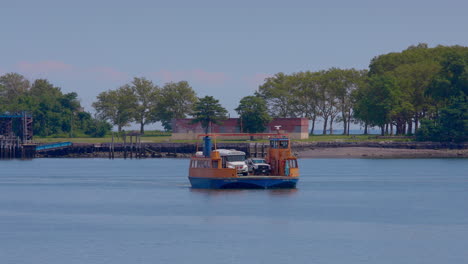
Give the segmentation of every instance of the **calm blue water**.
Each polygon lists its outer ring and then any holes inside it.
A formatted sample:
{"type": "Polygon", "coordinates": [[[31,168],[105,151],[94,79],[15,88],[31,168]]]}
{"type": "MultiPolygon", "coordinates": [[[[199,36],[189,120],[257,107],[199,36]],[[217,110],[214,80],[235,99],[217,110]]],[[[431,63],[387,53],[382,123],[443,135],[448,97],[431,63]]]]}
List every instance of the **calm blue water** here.
{"type": "Polygon", "coordinates": [[[394,159],[380,160],[358,159],[318,159],[300,160],[302,176],[297,190],[257,190],[223,191],[191,190],[186,176],[188,160],[179,159],[122,160],[92,159],[37,159],[30,161],[0,161],[0,264],[40,263],[55,264],[110,263],[354,263],[468,263],[468,159],[394,159]]]}

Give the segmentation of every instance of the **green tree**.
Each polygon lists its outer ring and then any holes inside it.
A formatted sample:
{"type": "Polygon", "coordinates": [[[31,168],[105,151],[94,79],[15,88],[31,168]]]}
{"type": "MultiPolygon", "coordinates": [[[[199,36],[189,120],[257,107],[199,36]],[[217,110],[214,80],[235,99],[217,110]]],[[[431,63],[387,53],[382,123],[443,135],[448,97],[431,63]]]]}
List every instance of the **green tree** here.
{"type": "Polygon", "coordinates": [[[239,106],[235,109],[239,115],[241,124],[242,132],[253,133],[257,133],[266,131],[267,124],[272,120],[268,113],[268,109],[265,101],[263,98],[256,96],[246,96],[240,100],[239,106]]]}
{"type": "Polygon", "coordinates": [[[18,97],[14,104],[11,106],[14,111],[22,111],[26,110],[32,112],[34,121],[33,126],[34,135],[45,136],[63,134],[68,133],[70,136],[73,127],[78,130],[82,128],[73,125],[74,121],[74,114],[82,110],[76,94],[73,92],[65,94],[62,93],[61,88],[55,86],[45,79],[36,79],[33,83],[30,89],[25,95],[18,97]]]}
{"type": "Polygon", "coordinates": [[[157,121],[156,111],[158,106],[160,102],[160,89],[150,81],[144,78],[134,78],[130,88],[132,88],[136,98],[136,107],[134,113],[134,121],[140,124],[140,133],[144,134],[144,125],[153,123],[157,121]]]}
{"type": "Polygon", "coordinates": [[[4,98],[4,102],[10,102],[20,96],[25,95],[29,91],[30,87],[30,83],[24,76],[17,73],[8,73],[0,76],[0,98],[4,98]]]}
{"type": "Polygon", "coordinates": [[[394,116],[402,120],[396,124],[398,133],[404,134],[405,132],[402,128],[402,123],[406,123],[408,127],[408,133],[410,134],[413,129],[413,121],[415,125],[415,131],[417,131],[419,127],[419,121],[421,117],[432,108],[430,98],[425,95],[425,94],[435,75],[440,70],[440,66],[434,61],[422,61],[411,64],[407,64],[401,65],[395,69],[394,76],[397,76],[401,92],[402,93],[401,102],[398,109],[394,109],[397,114],[394,116]]]}
{"type": "Polygon", "coordinates": [[[97,101],[91,105],[96,109],[97,115],[100,119],[104,120],[108,120],[111,124],[118,127],[118,131],[121,132],[123,127],[129,125],[134,119],[135,114],[135,110],[137,107],[137,99],[134,93],[132,88],[128,85],[124,85],[116,90],[111,90],[100,93],[97,97],[97,101]]]}
{"type": "Polygon", "coordinates": [[[438,117],[434,120],[424,119],[421,125],[421,129],[416,134],[417,140],[424,141],[430,140],[430,141],[453,142],[464,142],[468,140],[468,102],[465,98],[459,97],[446,107],[442,108],[438,117]]]}
{"type": "Polygon", "coordinates": [[[63,136],[67,135],[72,136],[76,133],[83,133],[87,128],[84,122],[80,122],[77,117],[84,114],[89,115],[89,122],[94,122],[94,119],[87,113],[83,112],[77,93],[73,92],[64,94],[59,87],[55,86],[46,79],[37,79],[31,85],[23,76],[16,73],[10,73],[0,77],[0,111],[18,112],[25,111],[29,111],[33,116],[33,131],[34,135],[43,136],[51,136],[58,135],[63,136]]]}
{"type": "Polygon", "coordinates": [[[295,106],[295,91],[292,85],[293,78],[283,73],[278,73],[274,76],[266,79],[265,83],[259,87],[257,95],[265,99],[269,107],[270,114],[274,117],[279,117],[283,118],[290,117],[296,117],[295,106]]]}
{"type": "Polygon", "coordinates": [[[103,120],[93,119],[91,119],[84,133],[92,137],[103,137],[108,133],[111,131],[112,127],[109,123],[103,120]]]}
{"type": "Polygon", "coordinates": [[[341,113],[340,119],[343,123],[343,134],[349,135],[349,131],[353,109],[353,99],[352,94],[355,90],[364,85],[367,74],[367,71],[363,70],[360,71],[355,69],[345,69],[331,68],[326,76],[330,80],[331,90],[335,93],[337,101],[336,102],[336,107],[341,113]]]}
{"type": "Polygon", "coordinates": [[[356,93],[357,101],[354,107],[354,116],[359,119],[365,122],[366,125],[377,126],[381,128],[381,134],[384,135],[384,125],[389,123],[391,119],[391,115],[393,107],[396,104],[397,96],[394,91],[397,91],[397,83],[395,79],[391,77],[374,76],[369,79],[368,85],[359,88],[356,93]]]}
{"type": "Polygon", "coordinates": [[[353,104],[353,116],[355,120],[364,125],[364,134],[367,135],[368,133],[368,129],[370,122],[372,109],[371,102],[372,98],[368,92],[369,88],[367,84],[365,84],[352,92],[353,104]]]}
{"type": "Polygon", "coordinates": [[[107,133],[111,131],[112,125],[104,120],[99,120],[92,117],[90,113],[86,112],[78,112],[75,117],[74,124],[79,130],[73,133],[79,133],[83,132],[86,135],[93,137],[104,137],[107,133]]]}
{"type": "Polygon", "coordinates": [[[337,78],[334,76],[336,72],[332,69],[331,69],[327,71],[320,71],[317,79],[318,85],[318,104],[317,102],[318,115],[322,118],[323,122],[323,134],[325,135],[327,130],[328,122],[330,122],[330,134],[332,133],[333,129],[332,125],[335,119],[339,112],[338,106],[337,87],[335,83],[337,78]]]}
{"type": "Polygon", "coordinates": [[[451,101],[455,100],[459,97],[466,97],[468,94],[468,48],[465,50],[449,50],[441,57],[441,69],[437,74],[430,85],[427,94],[437,100],[442,107],[452,103],[451,101]]]}
{"type": "Polygon", "coordinates": [[[441,56],[441,69],[434,78],[425,94],[431,96],[435,102],[436,110],[432,119],[425,119],[421,124],[421,129],[416,134],[418,140],[427,140],[447,142],[463,142],[468,140],[468,49],[463,49],[459,47],[455,47],[445,51],[441,56]]]}
{"type": "Polygon", "coordinates": [[[397,130],[397,134],[409,134],[413,132],[413,124],[416,132],[418,130],[419,120],[422,118],[428,118],[434,120],[440,112],[440,109],[450,104],[452,99],[460,96],[460,92],[468,89],[468,75],[465,70],[468,60],[468,47],[454,46],[438,46],[434,48],[428,48],[427,44],[422,43],[415,46],[411,46],[407,49],[398,53],[391,53],[378,56],[373,59],[369,67],[369,76],[392,77],[396,82],[396,89],[393,93],[398,95],[398,99],[392,107],[389,122],[390,125],[396,125],[397,130]]]}
{"type": "Polygon", "coordinates": [[[221,124],[221,121],[227,119],[227,110],[221,106],[218,100],[211,96],[206,96],[200,99],[194,105],[192,114],[193,118],[192,123],[200,123],[206,134],[208,134],[212,124],[221,124]]]}
{"type": "Polygon", "coordinates": [[[305,117],[312,121],[312,128],[310,132],[312,134],[314,130],[317,117],[321,117],[324,122],[323,133],[326,133],[328,126],[332,134],[334,121],[341,120],[344,126],[344,132],[348,133],[352,115],[352,99],[351,94],[358,86],[363,84],[366,76],[366,71],[360,71],[353,69],[346,69],[330,68],[332,69],[315,72],[300,72],[287,75],[283,73],[279,73],[272,77],[266,79],[265,83],[259,87],[257,94],[266,100],[269,107],[270,114],[275,117],[305,117]]]}
{"type": "Polygon", "coordinates": [[[320,77],[320,73],[307,71],[308,72],[304,72],[294,73],[290,76],[289,85],[291,85],[291,90],[293,93],[293,99],[291,99],[291,104],[296,117],[301,117],[308,118],[312,123],[310,134],[313,134],[315,127],[316,120],[318,116],[319,111],[318,107],[319,101],[319,89],[320,83],[317,79],[320,77]]]}
{"type": "Polygon", "coordinates": [[[197,100],[196,93],[189,84],[185,81],[181,81],[173,84],[173,82],[165,84],[161,90],[160,95],[160,103],[156,110],[156,116],[161,122],[166,131],[172,130],[172,119],[177,118],[187,118],[187,116],[191,114],[194,104],[197,100]]]}

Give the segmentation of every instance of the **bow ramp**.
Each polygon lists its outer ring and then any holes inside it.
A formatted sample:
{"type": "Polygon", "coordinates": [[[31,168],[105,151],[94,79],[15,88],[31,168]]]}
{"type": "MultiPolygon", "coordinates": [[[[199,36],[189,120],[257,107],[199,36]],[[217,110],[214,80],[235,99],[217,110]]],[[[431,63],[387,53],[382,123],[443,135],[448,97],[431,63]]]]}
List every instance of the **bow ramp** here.
{"type": "Polygon", "coordinates": [[[36,146],[36,151],[39,152],[45,152],[53,150],[68,148],[72,146],[74,144],[71,142],[60,142],[58,143],[53,143],[36,146]]]}

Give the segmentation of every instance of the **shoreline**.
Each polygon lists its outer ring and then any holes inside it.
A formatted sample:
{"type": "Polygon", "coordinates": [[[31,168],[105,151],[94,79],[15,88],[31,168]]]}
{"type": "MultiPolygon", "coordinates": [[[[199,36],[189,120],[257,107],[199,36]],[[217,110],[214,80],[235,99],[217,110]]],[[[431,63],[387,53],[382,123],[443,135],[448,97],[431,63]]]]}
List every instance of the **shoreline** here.
{"type": "Polygon", "coordinates": [[[410,159],[415,158],[468,158],[468,149],[414,149],[392,148],[359,147],[339,147],[335,148],[318,148],[304,149],[293,152],[299,158],[367,158],[371,159],[380,158],[410,159]]]}
{"type": "MultiPolygon", "coordinates": [[[[468,143],[447,143],[425,142],[338,142],[292,142],[292,153],[299,158],[409,158],[468,158],[468,143]]],[[[118,143],[113,147],[108,143],[97,144],[83,143],[75,143],[71,146],[62,147],[45,151],[38,151],[35,158],[110,158],[111,150],[114,158],[153,158],[190,158],[197,149],[196,144],[190,143],[146,143],[140,147],[118,143]]],[[[218,148],[235,149],[243,151],[252,157],[259,156],[266,152],[268,145],[250,142],[251,143],[218,143],[218,148]]]]}
{"type": "MultiPolygon", "coordinates": [[[[297,158],[304,159],[324,158],[341,159],[345,159],[350,158],[354,159],[358,158],[365,159],[403,159],[426,158],[468,158],[468,149],[414,149],[392,148],[362,147],[335,147],[331,148],[317,147],[318,148],[297,149],[292,151],[297,158]]],[[[36,158],[109,158],[109,154],[106,152],[96,152],[92,153],[77,153],[60,156],[40,156],[36,158]]],[[[192,154],[184,153],[160,153],[160,155],[143,157],[141,158],[190,158],[192,154]]],[[[116,153],[115,159],[124,159],[123,153],[116,153]]],[[[139,159],[134,156],[132,157],[127,157],[127,159],[139,159]]]]}

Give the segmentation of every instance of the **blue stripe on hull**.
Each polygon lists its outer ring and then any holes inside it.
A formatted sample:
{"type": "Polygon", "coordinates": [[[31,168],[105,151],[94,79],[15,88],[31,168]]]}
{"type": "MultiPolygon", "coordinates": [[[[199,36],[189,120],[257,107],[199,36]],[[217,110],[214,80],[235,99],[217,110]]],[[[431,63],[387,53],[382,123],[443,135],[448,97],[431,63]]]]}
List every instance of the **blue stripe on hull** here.
{"type": "Polygon", "coordinates": [[[284,179],[276,179],[272,178],[260,179],[248,179],[240,177],[240,178],[223,179],[217,178],[205,178],[189,177],[190,183],[191,181],[192,188],[213,189],[266,189],[289,188],[295,188],[298,180],[298,178],[284,179]]]}

